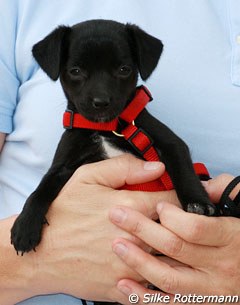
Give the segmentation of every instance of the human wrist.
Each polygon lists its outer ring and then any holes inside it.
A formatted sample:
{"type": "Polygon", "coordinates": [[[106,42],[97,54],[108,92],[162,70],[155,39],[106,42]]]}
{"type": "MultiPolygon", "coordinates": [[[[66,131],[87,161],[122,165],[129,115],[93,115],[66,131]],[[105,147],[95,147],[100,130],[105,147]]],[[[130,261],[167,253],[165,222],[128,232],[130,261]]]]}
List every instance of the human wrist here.
{"type": "Polygon", "coordinates": [[[66,286],[64,271],[61,275],[62,270],[61,265],[63,258],[60,259],[60,261],[56,260],[55,251],[56,251],[54,243],[52,243],[53,238],[52,234],[54,230],[48,230],[47,225],[45,228],[41,244],[37,247],[36,252],[33,251],[26,253],[22,256],[21,253],[17,254],[10,242],[10,231],[16,217],[11,217],[0,221],[0,238],[1,242],[0,251],[0,305],[11,305],[35,296],[38,295],[42,295],[60,293],[64,293],[66,286]]]}
{"type": "Polygon", "coordinates": [[[27,255],[23,258],[21,255],[17,255],[16,252],[10,243],[10,230],[15,219],[15,217],[11,217],[0,221],[0,241],[1,239],[0,255],[0,304],[5,305],[11,304],[11,305],[20,301],[26,299],[35,295],[35,287],[33,287],[33,278],[35,275],[35,266],[34,261],[32,257],[27,255]]]}

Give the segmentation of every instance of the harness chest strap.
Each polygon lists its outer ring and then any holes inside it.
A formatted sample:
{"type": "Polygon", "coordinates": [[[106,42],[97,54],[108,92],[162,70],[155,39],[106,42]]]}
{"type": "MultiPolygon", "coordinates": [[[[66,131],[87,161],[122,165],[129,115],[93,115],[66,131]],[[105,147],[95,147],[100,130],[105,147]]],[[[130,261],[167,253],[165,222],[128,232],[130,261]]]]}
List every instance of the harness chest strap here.
{"type": "MultiPolygon", "coordinates": [[[[121,131],[121,135],[117,134],[118,135],[124,137],[139,154],[147,161],[160,161],[158,154],[153,145],[154,144],[151,138],[142,128],[138,128],[133,122],[145,107],[152,99],[151,95],[146,87],[142,86],[137,89],[135,97],[133,99],[120,115],[120,118],[130,124],[121,131]]],[[[70,110],[68,110],[64,113],[63,124],[66,129],[81,128],[103,131],[116,131],[118,126],[118,120],[117,118],[112,121],[105,123],[101,123],[91,122],[78,113],[74,113],[70,110]]],[[[141,184],[131,185],[126,185],[122,188],[130,190],[153,191],[157,191],[172,190],[174,187],[170,177],[165,170],[165,173],[157,180],[141,184]]],[[[198,175],[209,177],[209,173],[203,163],[196,163],[193,165],[196,173],[198,175]]]]}
{"type": "MultiPolygon", "coordinates": [[[[160,161],[159,155],[153,145],[153,142],[150,137],[145,131],[140,128],[138,128],[134,125],[130,124],[122,131],[125,139],[137,150],[139,154],[141,154],[144,159],[148,161],[160,161]]],[[[172,181],[166,170],[163,175],[158,179],[153,181],[140,184],[132,185],[124,185],[124,189],[132,190],[151,191],[163,191],[175,189],[174,188],[172,181]]],[[[196,174],[200,176],[210,177],[209,173],[207,169],[203,163],[194,163],[193,166],[196,174]]]]}

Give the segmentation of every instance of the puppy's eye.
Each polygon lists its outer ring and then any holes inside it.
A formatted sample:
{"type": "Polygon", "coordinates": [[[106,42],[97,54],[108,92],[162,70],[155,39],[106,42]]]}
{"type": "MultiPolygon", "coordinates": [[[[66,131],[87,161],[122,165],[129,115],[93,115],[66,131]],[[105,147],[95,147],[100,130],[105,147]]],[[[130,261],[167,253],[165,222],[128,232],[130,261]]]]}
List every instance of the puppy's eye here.
{"type": "Polygon", "coordinates": [[[81,72],[82,71],[78,68],[74,68],[70,70],[70,73],[75,76],[79,75],[81,72]]]}
{"type": "Polygon", "coordinates": [[[126,78],[130,76],[132,72],[132,68],[130,66],[124,65],[120,67],[118,71],[118,76],[124,78],[126,78]]]}
{"type": "Polygon", "coordinates": [[[74,67],[70,69],[69,72],[71,76],[76,77],[87,77],[87,73],[85,71],[78,67],[74,67]]]}

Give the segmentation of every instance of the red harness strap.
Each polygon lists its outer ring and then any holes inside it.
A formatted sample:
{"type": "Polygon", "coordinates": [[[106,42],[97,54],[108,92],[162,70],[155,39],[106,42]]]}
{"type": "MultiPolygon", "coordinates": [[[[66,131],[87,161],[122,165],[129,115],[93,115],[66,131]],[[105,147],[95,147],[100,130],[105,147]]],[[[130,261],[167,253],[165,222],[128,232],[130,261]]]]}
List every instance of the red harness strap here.
{"type": "MultiPolygon", "coordinates": [[[[139,128],[135,125],[134,121],[145,107],[152,99],[150,92],[143,85],[137,89],[135,96],[131,102],[123,111],[120,115],[120,118],[130,124],[127,127],[121,131],[121,134],[114,133],[117,135],[124,137],[143,158],[148,161],[160,161],[158,154],[153,145],[153,141],[149,135],[141,128],[139,128]]],[[[70,110],[68,110],[64,113],[63,124],[66,129],[81,128],[103,131],[113,131],[115,132],[118,126],[118,120],[117,118],[112,121],[105,123],[96,123],[88,120],[78,113],[74,113],[70,110]]],[[[131,190],[152,191],[161,191],[174,189],[174,187],[170,177],[166,171],[165,171],[163,175],[157,180],[141,184],[131,185],[125,185],[123,189],[131,190]]],[[[193,165],[197,175],[201,175],[209,177],[209,173],[203,163],[196,163],[193,165]]]]}
{"type": "MultiPolygon", "coordinates": [[[[135,149],[137,151],[142,155],[145,160],[150,161],[160,161],[159,156],[153,145],[153,141],[151,140],[150,136],[146,134],[146,132],[132,124],[125,128],[122,132],[125,138],[135,149]]],[[[130,190],[153,191],[159,191],[170,190],[174,189],[172,181],[166,170],[163,175],[159,179],[149,182],[140,184],[132,185],[124,185],[124,189],[130,190]]],[[[208,170],[206,168],[204,164],[200,163],[193,164],[195,171],[197,175],[209,176],[208,170]]]]}

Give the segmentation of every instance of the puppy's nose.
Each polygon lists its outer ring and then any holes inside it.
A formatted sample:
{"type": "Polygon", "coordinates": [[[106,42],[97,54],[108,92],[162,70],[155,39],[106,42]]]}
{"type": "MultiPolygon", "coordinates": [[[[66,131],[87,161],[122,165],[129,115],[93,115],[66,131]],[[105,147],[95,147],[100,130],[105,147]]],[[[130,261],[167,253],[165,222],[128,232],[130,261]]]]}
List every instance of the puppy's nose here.
{"type": "Polygon", "coordinates": [[[93,97],[92,103],[93,107],[97,109],[104,108],[104,109],[108,108],[108,107],[110,103],[110,99],[108,98],[103,98],[95,97],[94,99],[93,97]]]}

